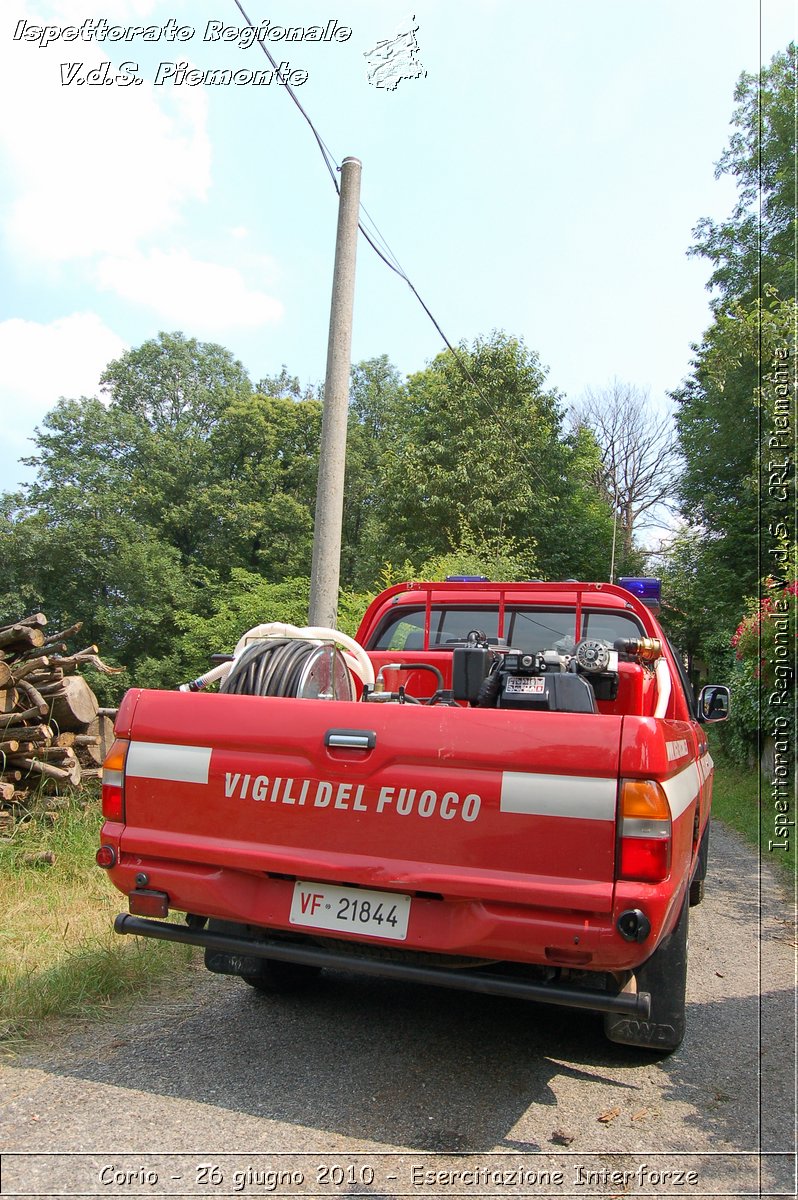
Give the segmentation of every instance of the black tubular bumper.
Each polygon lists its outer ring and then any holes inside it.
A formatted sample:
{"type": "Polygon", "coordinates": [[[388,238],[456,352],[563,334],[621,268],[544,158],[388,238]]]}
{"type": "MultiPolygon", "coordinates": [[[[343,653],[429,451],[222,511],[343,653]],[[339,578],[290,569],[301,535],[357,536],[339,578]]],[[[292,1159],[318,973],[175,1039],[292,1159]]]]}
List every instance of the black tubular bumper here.
{"type": "Polygon", "coordinates": [[[624,1013],[644,1020],[649,1018],[651,998],[648,992],[614,994],[603,991],[553,986],[471,970],[455,970],[367,959],[315,946],[284,941],[256,940],[138,917],[123,913],[117,916],[114,927],[116,933],[136,935],[200,946],[225,953],[306,964],[391,979],[420,983],[456,990],[463,990],[601,1012],[624,1013]]]}

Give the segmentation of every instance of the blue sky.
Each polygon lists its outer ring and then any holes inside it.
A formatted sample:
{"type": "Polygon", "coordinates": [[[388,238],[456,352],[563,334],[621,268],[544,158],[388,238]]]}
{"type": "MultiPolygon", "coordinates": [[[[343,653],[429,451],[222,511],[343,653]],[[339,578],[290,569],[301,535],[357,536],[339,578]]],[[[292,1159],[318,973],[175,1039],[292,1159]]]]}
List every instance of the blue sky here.
{"type": "MultiPolygon", "coordinates": [[[[337,161],[351,154],[363,160],[362,203],[451,340],[472,339],[499,327],[523,338],[549,368],[549,380],[570,402],[616,377],[648,391],[658,406],[689,370],[691,347],[708,323],[707,263],[685,257],[697,219],[727,214],[735,196],[729,180],[714,180],[714,166],[726,143],[738,75],[784,47],[798,28],[796,0],[728,0],[537,0],[293,1],[242,0],[254,23],[310,26],[334,20],[353,29],[348,41],[269,43],[276,58],[309,75],[296,91],[337,161]],[[413,15],[424,75],[386,91],[369,84],[365,53],[413,15]]],[[[95,9],[85,0],[6,0],[0,22],[0,249],[4,284],[0,301],[0,488],[10,488],[26,474],[16,460],[29,451],[31,431],[60,396],[94,395],[104,364],[165,328],[228,346],[255,380],[286,366],[305,383],[324,378],[337,199],[312,134],[280,87],[153,84],[160,64],[185,61],[197,69],[267,67],[261,50],[204,38],[209,20],[244,27],[234,0],[107,0],[95,9]],[[14,33],[43,23],[64,27],[103,17],[120,26],[180,24],[195,31],[185,42],[54,40],[45,48],[14,33]],[[86,86],[62,83],[63,62],[89,69],[135,61],[142,84],[86,86]]],[[[359,241],[353,359],[387,354],[404,374],[422,368],[443,345],[409,290],[359,241]]]]}

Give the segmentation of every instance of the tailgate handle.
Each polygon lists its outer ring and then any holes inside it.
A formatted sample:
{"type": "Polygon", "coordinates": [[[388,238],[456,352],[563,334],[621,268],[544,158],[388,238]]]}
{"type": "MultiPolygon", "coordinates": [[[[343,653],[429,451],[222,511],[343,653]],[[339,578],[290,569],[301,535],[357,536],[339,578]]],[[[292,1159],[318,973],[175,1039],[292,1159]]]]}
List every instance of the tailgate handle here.
{"type": "Polygon", "coordinates": [[[376,746],[376,732],[367,730],[343,729],[330,729],[325,733],[324,743],[327,748],[346,748],[370,750],[376,746]]]}

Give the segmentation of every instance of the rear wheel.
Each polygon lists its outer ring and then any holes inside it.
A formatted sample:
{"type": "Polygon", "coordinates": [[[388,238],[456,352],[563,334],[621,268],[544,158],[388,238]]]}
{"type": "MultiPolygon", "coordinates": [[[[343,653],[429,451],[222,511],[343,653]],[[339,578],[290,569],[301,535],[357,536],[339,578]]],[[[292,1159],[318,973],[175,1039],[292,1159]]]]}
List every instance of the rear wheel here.
{"type": "Polygon", "coordinates": [[[257,974],[248,974],[239,976],[249,985],[259,991],[270,994],[283,994],[305,990],[317,980],[321,973],[321,968],[316,966],[270,959],[263,959],[257,974]]]}
{"type": "MultiPolygon", "coordinates": [[[[258,991],[273,994],[282,994],[301,991],[315,982],[321,973],[321,967],[312,965],[268,958],[262,958],[236,950],[205,950],[205,964],[208,969],[219,974],[236,975],[258,991]]],[[[210,919],[208,923],[209,932],[252,941],[259,941],[267,931],[255,926],[210,919]]]]}
{"type": "Polygon", "coordinates": [[[649,992],[651,996],[651,1012],[647,1021],[620,1014],[606,1014],[604,1019],[605,1035],[613,1042],[644,1048],[660,1053],[671,1053],[682,1043],[685,1030],[689,897],[685,896],[677,924],[652,955],[635,973],[637,992],[649,992]]]}
{"type": "Polygon", "coordinates": [[[704,896],[705,878],[707,874],[710,824],[708,819],[698,850],[695,873],[690,883],[689,896],[690,908],[700,904],[704,896]]]}

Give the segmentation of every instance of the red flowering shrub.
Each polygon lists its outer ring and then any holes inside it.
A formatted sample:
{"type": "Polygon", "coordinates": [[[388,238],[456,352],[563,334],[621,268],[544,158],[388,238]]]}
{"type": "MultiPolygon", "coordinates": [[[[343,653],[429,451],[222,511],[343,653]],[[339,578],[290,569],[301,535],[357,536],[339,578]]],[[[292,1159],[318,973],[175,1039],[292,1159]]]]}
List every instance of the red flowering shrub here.
{"type": "Polygon", "coordinates": [[[789,677],[793,683],[796,660],[796,612],[798,608],[798,580],[780,587],[772,578],[764,582],[769,594],[759,601],[739,624],[731,640],[737,659],[749,665],[754,679],[761,679],[766,687],[772,687],[777,677],[785,679],[788,671],[793,673],[789,677]]]}

